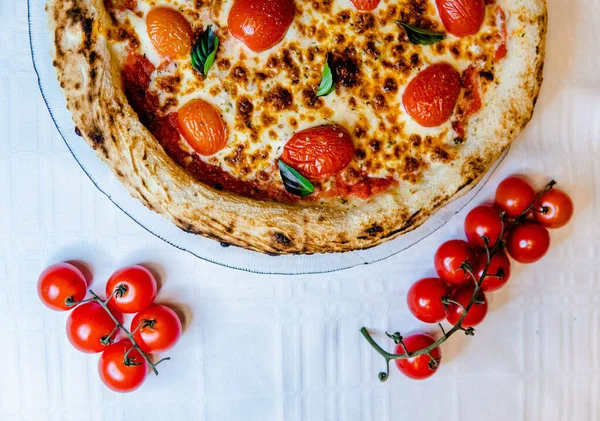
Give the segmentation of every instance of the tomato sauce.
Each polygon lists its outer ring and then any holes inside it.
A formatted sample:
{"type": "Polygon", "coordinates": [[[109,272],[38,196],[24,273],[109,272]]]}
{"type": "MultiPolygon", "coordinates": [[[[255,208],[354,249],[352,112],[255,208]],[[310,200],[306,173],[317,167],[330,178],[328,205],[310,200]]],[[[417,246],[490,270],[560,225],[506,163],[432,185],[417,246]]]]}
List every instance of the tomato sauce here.
{"type": "MultiPolygon", "coordinates": [[[[270,186],[251,181],[240,180],[218,167],[202,161],[198,155],[190,154],[179,147],[181,137],[178,126],[178,119],[177,112],[173,112],[167,115],[162,115],[159,111],[160,102],[158,96],[149,89],[152,74],[155,70],[155,66],[145,57],[131,52],[122,70],[123,88],[130,104],[138,116],[141,122],[156,138],[161,144],[168,155],[179,165],[186,169],[197,180],[215,189],[232,192],[242,196],[258,199],[270,199],[287,202],[292,202],[299,199],[286,191],[275,186],[270,186]]],[[[334,188],[323,190],[317,184],[315,193],[306,199],[311,200],[317,200],[323,197],[343,197],[352,195],[364,199],[385,190],[395,182],[392,178],[373,178],[364,175],[359,181],[351,185],[346,184],[341,178],[337,176],[334,188]]]]}

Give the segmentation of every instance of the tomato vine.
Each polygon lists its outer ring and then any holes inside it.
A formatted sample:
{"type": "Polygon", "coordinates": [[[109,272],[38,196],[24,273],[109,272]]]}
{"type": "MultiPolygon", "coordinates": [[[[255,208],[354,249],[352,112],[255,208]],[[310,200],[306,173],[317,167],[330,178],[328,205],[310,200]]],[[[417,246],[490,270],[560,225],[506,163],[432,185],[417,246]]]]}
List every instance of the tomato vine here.
{"type": "Polygon", "coordinates": [[[410,352],[404,343],[404,337],[398,332],[391,334],[385,334],[405,351],[400,354],[390,353],[384,350],[372,337],[365,326],[360,329],[361,334],[367,341],[384,359],[386,363],[386,370],[379,373],[377,378],[384,383],[389,377],[389,361],[413,358],[423,355],[428,355],[431,359],[429,366],[431,370],[437,369],[440,359],[433,356],[431,352],[448,340],[451,336],[460,331],[464,332],[468,336],[475,336],[475,331],[474,327],[464,328],[463,323],[469,312],[474,305],[479,303],[479,296],[483,282],[489,276],[501,276],[501,273],[493,274],[488,273],[493,257],[505,251],[504,235],[517,225],[522,224],[527,216],[535,207],[540,197],[554,188],[556,183],[553,179],[536,197],[524,211],[508,224],[506,212],[499,213],[502,223],[499,239],[491,248],[489,238],[482,236],[487,259],[480,277],[476,276],[472,267],[466,260],[461,266],[474,282],[474,291],[470,302],[465,306],[446,297],[442,299],[445,305],[452,304],[460,306],[463,310],[461,316],[451,329],[446,331],[440,322],[438,324],[442,336],[429,346],[410,352]]]}

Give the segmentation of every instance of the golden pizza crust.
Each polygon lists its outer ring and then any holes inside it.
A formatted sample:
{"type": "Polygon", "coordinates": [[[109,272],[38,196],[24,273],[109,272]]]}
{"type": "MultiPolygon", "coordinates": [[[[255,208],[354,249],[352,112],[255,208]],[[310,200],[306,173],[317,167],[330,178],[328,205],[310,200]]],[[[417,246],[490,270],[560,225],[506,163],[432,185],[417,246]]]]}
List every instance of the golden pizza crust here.
{"type": "Polygon", "coordinates": [[[99,28],[112,23],[101,0],[50,0],[47,7],[54,48],[54,65],[78,130],[131,193],[149,208],[165,216],[184,230],[248,249],[275,254],[341,252],[372,247],[418,227],[435,211],[452,199],[467,192],[485,173],[530,120],[542,81],[547,16],[545,0],[498,0],[508,16],[508,56],[496,67],[495,76],[500,83],[486,93],[484,108],[468,122],[467,141],[452,162],[432,165],[418,184],[405,183],[360,205],[339,208],[302,203],[298,205],[259,201],[212,189],[198,182],[168,156],[155,138],[140,122],[121,89],[121,73],[111,58],[106,39],[99,28]]]}

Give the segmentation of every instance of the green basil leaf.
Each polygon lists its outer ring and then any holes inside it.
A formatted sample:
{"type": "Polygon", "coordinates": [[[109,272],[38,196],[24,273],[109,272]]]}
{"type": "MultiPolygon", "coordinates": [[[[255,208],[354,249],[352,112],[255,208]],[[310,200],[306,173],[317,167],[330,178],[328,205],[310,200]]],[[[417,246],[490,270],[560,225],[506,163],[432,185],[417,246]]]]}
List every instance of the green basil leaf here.
{"type": "Polygon", "coordinates": [[[209,27],[200,35],[192,49],[191,58],[192,66],[199,72],[206,76],[214,63],[219,45],[219,39],[215,33],[212,30],[211,26],[207,26],[209,27]]]}
{"type": "Polygon", "coordinates": [[[323,68],[321,81],[317,91],[316,96],[319,97],[326,96],[333,92],[335,88],[334,78],[333,77],[333,73],[329,64],[329,56],[328,54],[326,61],[324,68],[323,68]]]}
{"type": "Polygon", "coordinates": [[[302,197],[306,197],[314,192],[314,186],[304,177],[295,170],[280,159],[278,161],[280,173],[284,186],[288,192],[294,195],[302,197]]]}
{"type": "Polygon", "coordinates": [[[421,28],[396,20],[395,22],[401,26],[405,29],[410,42],[414,44],[423,45],[430,45],[441,41],[447,38],[445,34],[426,29],[421,28]]]}

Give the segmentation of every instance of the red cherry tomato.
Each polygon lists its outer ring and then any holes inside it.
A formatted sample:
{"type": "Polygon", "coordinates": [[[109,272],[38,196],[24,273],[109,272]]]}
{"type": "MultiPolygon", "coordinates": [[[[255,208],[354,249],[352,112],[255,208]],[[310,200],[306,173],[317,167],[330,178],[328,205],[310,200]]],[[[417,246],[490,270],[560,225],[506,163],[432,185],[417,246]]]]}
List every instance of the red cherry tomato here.
{"type": "Polygon", "coordinates": [[[574,211],[574,206],[570,196],[563,191],[558,189],[552,189],[541,196],[536,205],[537,210],[534,214],[536,221],[540,224],[548,228],[560,228],[566,225],[572,218],[574,211]]]}
{"type": "Polygon", "coordinates": [[[192,38],[193,34],[191,26],[187,19],[178,11],[170,7],[155,7],[149,11],[146,17],[147,32],[151,42],[157,51],[162,55],[170,59],[174,59],[186,57],[191,52],[192,38]]]}
{"type": "Polygon", "coordinates": [[[436,0],[436,2],[440,17],[446,29],[452,34],[458,37],[463,37],[477,33],[481,27],[485,17],[485,0],[436,0]]]}
{"type": "Polygon", "coordinates": [[[82,301],[85,297],[87,288],[87,284],[84,274],[76,267],[68,263],[60,263],[51,266],[43,271],[39,278],[37,287],[38,295],[43,304],[53,310],[59,311],[70,310],[74,306],[69,306],[68,303],[82,301]]]}
{"type": "Polygon", "coordinates": [[[196,99],[189,102],[179,109],[177,116],[178,127],[180,132],[193,149],[199,154],[205,156],[213,155],[224,148],[227,144],[228,136],[227,128],[220,114],[212,105],[205,101],[200,99],[196,99]]]}
{"type": "Polygon", "coordinates": [[[473,269],[475,268],[476,260],[472,251],[467,242],[460,240],[450,240],[440,246],[436,252],[434,258],[434,265],[437,273],[440,278],[450,284],[461,284],[471,279],[470,274],[461,267],[465,262],[473,269]]]}
{"type": "Polygon", "coordinates": [[[447,314],[447,309],[442,300],[449,295],[449,288],[443,281],[437,278],[425,278],[414,283],[409,290],[407,296],[407,302],[410,312],[418,319],[427,323],[437,323],[445,319],[447,314]]]}
{"type": "Polygon", "coordinates": [[[107,387],[116,392],[125,393],[132,392],[142,385],[148,373],[148,364],[138,351],[134,349],[129,352],[125,359],[125,354],[133,347],[128,338],[107,346],[100,358],[98,364],[98,370],[101,380],[107,387]]]}
{"type": "MultiPolygon", "coordinates": [[[[487,300],[484,293],[480,291],[477,298],[485,303],[481,304],[475,303],[471,308],[462,323],[463,328],[473,327],[481,323],[484,319],[487,313],[488,307],[487,300]]],[[[474,287],[469,285],[456,288],[451,294],[450,299],[461,304],[463,307],[467,307],[473,296],[474,292],[474,287]]],[[[461,306],[451,303],[449,306],[447,319],[449,323],[455,325],[459,320],[463,313],[463,309],[461,306]]]]}
{"type": "Polygon", "coordinates": [[[182,325],[180,320],[176,313],[171,309],[163,305],[154,305],[137,314],[132,320],[130,330],[131,332],[135,331],[134,338],[142,350],[146,352],[162,353],[173,347],[178,340],[182,333],[182,325]]]}
{"type": "Polygon", "coordinates": [[[535,191],[533,189],[523,178],[517,176],[513,176],[506,179],[500,183],[497,189],[495,198],[496,206],[506,212],[507,216],[514,218],[518,217],[523,212],[535,201],[536,197],[535,191]]]}
{"type": "Polygon", "coordinates": [[[544,257],[550,246],[550,238],[548,230],[543,226],[533,223],[527,223],[517,226],[510,231],[507,238],[507,250],[510,256],[521,263],[532,263],[537,261],[544,257]]]}
{"type": "Polygon", "coordinates": [[[106,297],[113,296],[108,303],[109,307],[123,313],[135,313],[143,310],[149,307],[154,301],[157,294],[157,283],[155,278],[149,270],[141,266],[135,265],[120,269],[113,274],[109,279],[106,286],[106,297]]]}
{"type": "MultiPolygon", "coordinates": [[[[481,285],[481,289],[485,292],[489,292],[498,290],[504,286],[508,281],[510,277],[511,269],[510,259],[503,253],[498,253],[493,256],[491,260],[490,265],[487,272],[488,274],[481,285]]],[[[477,254],[477,269],[475,273],[478,280],[481,278],[485,266],[487,262],[487,254],[483,251],[477,254]]]]}
{"type": "Polygon", "coordinates": [[[373,10],[377,7],[380,2],[380,0],[351,0],[352,3],[358,10],[363,11],[369,11],[373,10]]]}
{"type": "Polygon", "coordinates": [[[326,125],[308,129],[297,133],[285,144],[281,158],[284,162],[295,169],[305,177],[315,180],[321,180],[336,175],[347,167],[353,159],[355,150],[351,136],[343,127],[335,125],[326,125]]]}
{"type": "MultiPolygon", "coordinates": [[[[103,351],[111,340],[116,336],[115,323],[101,305],[93,301],[85,303],[79,305],[71,312],[67,321],[66,329],[68,338],[72,345],[81,352],[90,353],[95,353],[103,351]]],[[[122,315],[113,313],[121,323],[122,321],[122,315]]]]}
{"type": "Polygon", "coordinates": [[[448,63],[439,63],[430,66],[416,75],[407,86],[402,98],[403,104],[407,112],[416,122],[425,127],[435,127],[441,125],[449,119],[453,111],[459,96],[461,88],[461,82],[459,73],[448,63]]]}
{"type": "MultiPolygon", "coordinates": [[[[433,361],[429,355],[421,355],[413,358],[405,359],[399,359],[395,360],[396,366],[403,374],[412,379],[419,380],[425,379],[431,377],[437,370],[441,361],[441,352],[438,346],[431,351],[431,355],[437,360],[437,366],[433,361]]],[[[420,333],[404,338],[403,342],[410,353],[430,346],[436,342],[434,338],[426,334],[420,333]]],[[[395,349],[395,354],[402,354],[406,352],[401,345],[397,345],[395,349]]]]}
{"type": "Polygon", "coordinates": [[[502,220],[500,216],[500,212],[492,206],[487,205],[483,205],[473,209],[467,216],[464,223],[465,231],[468,240],[473,246],[482,248],[486,246],[482,238],[484,236],[489,239],[489,246],[493,247],[502,233],[502,220]]]}
{"type": "Polygon", "coordinates": [[[236,0],[231,9],[228,18],[228,25],[230,33],[236,38],[243,42],[249,48],[255,52],[259,52],[267,50],[279,43],[284,37],[294,18],[295,12],[294,0],[236,0]]]}

